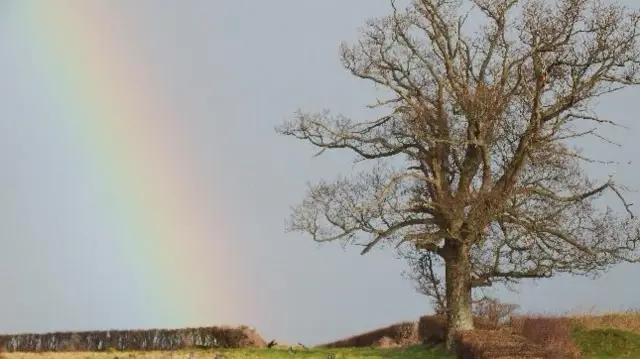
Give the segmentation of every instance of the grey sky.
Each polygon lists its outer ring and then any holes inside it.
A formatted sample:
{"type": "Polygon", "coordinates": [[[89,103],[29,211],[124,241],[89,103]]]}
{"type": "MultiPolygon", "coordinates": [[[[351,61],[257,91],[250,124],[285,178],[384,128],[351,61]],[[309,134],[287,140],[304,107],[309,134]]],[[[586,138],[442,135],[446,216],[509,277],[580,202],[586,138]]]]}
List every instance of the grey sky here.
{"type": "MultiPolygon", "coordinates": [[[[388,13],[387,0],[261,1],[214,1],[122,0],[109,2],[111,8],[132,31],[127,40],[140,46],[157,72],[162,72],[167,93],[185,108],[182,126],[189,126],[204,139],[192,156],[211,177],[211,185],[234,200],[223,209],[238,225],[229,241],[244,254],[236,260],[253,275],[257,285],[242,290],[257,305],[236,321],[256,327],[267,338],[318,343],[398,321],[413,319],[430,310],[427,299],[413,292],[411,284],[399,276],[405,265],[388,253],[375,251],[361,258],[356,249],[343,250],[339,244],[317,246],[307,237],[282,231],[291,206],[303,198],[306,182],[351,170],[350,158],[336,153],[312,159],[313,150],[307,144],[276,136],[272,128],[298,108],[317,110],[328,108],[352,116],[366,115],[364,107],[373,97],[372,87],[352,79],[340,66],[337,49],[342,40],[353,40],[366,17],[388,13]]],[[[139,328],[158,323],[137,321],[132,308],[140,308],[139,298],[120,295],[123,289],[136,294],[136,282],[122,279],[128,273],[117,265],[121,255],[110,242],[119,232],[93,205],[81,171],[72,170],[78,156],[55,124],[56,87],[40,78],[36,63],[28,59],[28,52],[21,42],[19,1],[1,3],[0,26],[0,152],[0,242],[0,332],[125,328],[139,328]],[[89,254],[98,246],[104,249],[100,256],[89,254]],[[63,282],[67,292],[56,291],[63,282]]],[[[597,281],[573,278],[561,278],[522,287],[520,299],[508,292],[503,298],[519,302],[526,311],[562,312],[576,307],[608,309],[640,307],[640,287],[628,283],[640,275],[640,266],[622,265],[597,281]]],[[[600,111],[632,127],[632,131],[615,131],[616,140],[627,146],[623,149],[595,144],[587,149],[626,162],[640,152],[637,138],[640,128],[635,121],[637,90],[601,102],[600,111]]],[[[638,188],[639,164],[617,168],[621,181],[638,188]]],[[[640,197],[633,193],[632,202],[640,197]]]]}

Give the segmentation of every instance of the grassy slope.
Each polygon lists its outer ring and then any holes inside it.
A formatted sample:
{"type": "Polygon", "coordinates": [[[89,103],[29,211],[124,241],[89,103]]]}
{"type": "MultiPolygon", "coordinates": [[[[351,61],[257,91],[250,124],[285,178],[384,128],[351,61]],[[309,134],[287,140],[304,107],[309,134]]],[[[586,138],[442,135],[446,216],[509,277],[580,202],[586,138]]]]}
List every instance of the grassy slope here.
{"type": "Polygon", "coordinates": [[[616,329],[590,329],[578,328],[574,330],[573,339],[587,359],[594,359],[623,358],[640,358],[640,334],[616,329]]]}
{"type": "MultiPolygon", "coordinates": [[[[290,358],[325,359],[328,353],[333,353],[335,359],[357,358],[370,359],[395,358],[402,359],[449,359],[453,357],[435,351],[418,347],[403,349],[375,349],[361,348],[339,349],[319,349],[311,348],[307,350],[300,350],[290,355],[286,349],[254,349],[222,350],[218,351],[223,354],[223,358],[228,359],[290,358]]],[[[125,359],[131,358],[146,359],[159,359],[172,358],[168,352],[123,352],[101,353],[79,353],[48,353],[44,354],[20,353],[7,353],[3,355],[7,359],[41,359],[45,357],[53,359],[112,359],[116,358],[125,359]]],[[[202,359],[212,359],[214,351],[194,351],[195,358],[202,359]]],[[[190,351],[175,352],[172,359],[188,359],[190,351]]]]}
{"type": "Polygon", "coordinates": [[[573,335],[573,339],[587,359],[622,358],[640,358],[640,310],[623,312],[602,314],[592,314],[568,316],[570,322],[574,328],[573,335]]]}

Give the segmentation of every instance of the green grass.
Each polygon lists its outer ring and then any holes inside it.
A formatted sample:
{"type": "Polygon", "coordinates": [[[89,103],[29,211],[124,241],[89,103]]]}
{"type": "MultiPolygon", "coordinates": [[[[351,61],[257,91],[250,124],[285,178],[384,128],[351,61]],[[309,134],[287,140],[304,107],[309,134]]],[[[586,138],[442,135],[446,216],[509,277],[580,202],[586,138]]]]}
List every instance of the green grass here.
{"type": "Polygon", "coordinates": [[[640,358],[640,334],[616,329],[592,329],[576,328],[573,333],[573,339],[585,356],[585,358],[594,359],[625,358],[640,358]]]}
{"type": "Polygon", "coordinates": [[[434,349],[427,349],[421,346],[413,346],[408,348],[377,349],[365,348],[343,348],[337,349],[315,348],[311,348],[304,350],[297,350],[295,354],[291,354],[285,349],[251,349],[237,350],[221,351],[225,358],[307,358],[309,359],[314,358],[323,359],[327,358],[329,353],[333,354],[335,359],[357,358],[370,359],[395,358],[402,359],[449,359],[453,356],[446,355],[441,351],[434,349]]]}

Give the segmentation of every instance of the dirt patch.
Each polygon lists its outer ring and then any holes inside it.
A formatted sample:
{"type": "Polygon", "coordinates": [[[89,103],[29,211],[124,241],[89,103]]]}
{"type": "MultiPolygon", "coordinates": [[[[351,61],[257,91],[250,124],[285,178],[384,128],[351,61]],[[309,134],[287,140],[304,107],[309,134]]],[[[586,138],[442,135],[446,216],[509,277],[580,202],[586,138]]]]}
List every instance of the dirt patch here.
{"type": "Polygon", "coordinates": [[[373,343],[372,347],[377,348],[395,348],[401,346],[392,339],[388,337],[384,336],[373,343]]]}

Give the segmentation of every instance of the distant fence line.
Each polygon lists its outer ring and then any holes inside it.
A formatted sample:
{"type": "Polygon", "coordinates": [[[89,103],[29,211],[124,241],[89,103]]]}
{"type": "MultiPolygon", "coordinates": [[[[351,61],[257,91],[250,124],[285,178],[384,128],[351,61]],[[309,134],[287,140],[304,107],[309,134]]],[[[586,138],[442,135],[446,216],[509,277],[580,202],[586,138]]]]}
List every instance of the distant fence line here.
{"type": "Polygon", "coordinates": [[[129,330],[92,331],[76,332],[60,332],[41,334],[0,335],[0,347],[9,352],[45,352],[68,351],[97,351],[114,350],[127,351],[132,350],[139,351],[170,350],[200,348],[227,348],[264,347],[264,340],[254,331],[245,327],[202,327],[200,328],[172,329],[129,330]]]}

